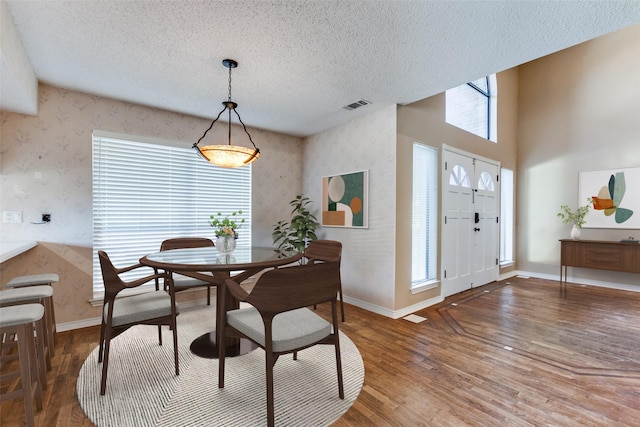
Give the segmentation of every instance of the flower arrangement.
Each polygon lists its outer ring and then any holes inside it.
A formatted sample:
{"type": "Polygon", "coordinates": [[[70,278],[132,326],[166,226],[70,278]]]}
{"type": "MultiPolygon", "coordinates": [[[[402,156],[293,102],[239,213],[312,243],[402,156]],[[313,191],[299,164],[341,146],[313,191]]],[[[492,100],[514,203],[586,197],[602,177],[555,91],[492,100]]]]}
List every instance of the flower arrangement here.
{"type": "Polygon", "coordinates": [[[233,218],[242,214],[242,210],[231,212],[231,220],[228,216],[224,216],[219,212],[214,215],[210,215],[209,223],[212,227],[216,228],[215,233],[216,237],[229,236],[233,237],[236,239],[238,238],[238,234],[237,230],[245,220],[244,218],[237,220],[233,218]]]}
{"type": "Polygon", "coordinates": [[[575,211],[573,211],[566,205],[561,205],[561,211],[556,215],[561,218],[564,224],[570,223],[580,228],[586,223],[585,217],[589,211],[593,202],[592,198],[588,198],[587,201],[588,201],[587,205],[580,207],[575,211]]]}

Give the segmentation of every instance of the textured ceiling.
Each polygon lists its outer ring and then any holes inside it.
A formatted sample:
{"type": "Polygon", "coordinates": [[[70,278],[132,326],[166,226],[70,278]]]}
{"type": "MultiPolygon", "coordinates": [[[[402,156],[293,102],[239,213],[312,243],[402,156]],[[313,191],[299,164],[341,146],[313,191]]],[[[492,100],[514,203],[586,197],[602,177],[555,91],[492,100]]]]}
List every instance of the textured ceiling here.
{"type": "MultiPolygon", "coordinates": [[[[227,95],[227,70],[220,62],[226,57],[239,61],[239,67],[233,71],[233,100],[239,104],[238,110],[247,125],[297,135],[309,135],[389,105],[411,103],[488,74],[501,71],[604,34],[640,22],[640,1],[374,1],[352,0],[293,1],[199,0],[172,1],[64,0],[6,0],[7,9],[38,80],[47,84],[207,118],[215,117],[227,95]],[[341,107],[360,99],[371,100],[372,104],[350,112],[341,107]]],[[[7,109],[4,95],[0,101],[0,108],[7,109]]]]}

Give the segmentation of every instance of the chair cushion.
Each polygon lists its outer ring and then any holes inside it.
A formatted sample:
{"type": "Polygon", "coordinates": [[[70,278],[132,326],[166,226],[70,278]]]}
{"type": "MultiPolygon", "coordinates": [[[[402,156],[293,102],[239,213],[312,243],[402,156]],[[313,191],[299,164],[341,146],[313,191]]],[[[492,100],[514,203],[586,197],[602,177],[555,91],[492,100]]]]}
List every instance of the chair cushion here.
{"type": "Polygon", "coordinates": [[[22,287],[2,290],[0,292],[0,305],[12,304],[31,301],[38,301],[44,298],[52,297],[53,293],[53,288],[48,285],[41,285],[37,286],[22,287]]]}
{"type": "MultiPolygon", "coordinates": [[[[141,323],[147,320],[163,317],[171,315],[171,298],[165,291],[155,291],[117,299],[114,305],[114,312],[111,326],[115,327],[133,323],[141,323]]],[[[106,322],[108,309],[108,303],[105,303],[104,317],[106,322]]],[[[178,313],[178,308],[176,305],[176,313],[178,313]]]]}
{"type": "Polygon", "coordinates": [[[59,281],[59,276],[54,273],[46,273],[44,274],[28,275],[16,277],[14,278],[5,285],[5,287],[10,288],[18,287],[23,286],[40,285],[49,284],[59,281]]]}
{"type": "MultiPolygon", "coordinates": [[[[319,341],[331,334],[332,328],[330,323],[307,308],[302,308],[278,314],[274,317],[272,326],[273,352],[284,352],[307,346],[319,341]]],[[[227,323],[261,345],[265,345],[264,323],[260,314],[253,306],[227,312],[227,323]]]]}
{"type": "Polygon", "coordinates": [[[0,328],[14,326],[34,322],[40,320],[44,314],[44,307],[40,304],[25,304],[17,306],[5,307],[0,308],[0,328]]]}
{"type": "Polygon", "coordinates": [[[183,288],[187,288],[201,286],[214,286],[213,284],[208,282],[186,276],[178,274],[173,274],[174,287],[178,289],[183,288]]]}

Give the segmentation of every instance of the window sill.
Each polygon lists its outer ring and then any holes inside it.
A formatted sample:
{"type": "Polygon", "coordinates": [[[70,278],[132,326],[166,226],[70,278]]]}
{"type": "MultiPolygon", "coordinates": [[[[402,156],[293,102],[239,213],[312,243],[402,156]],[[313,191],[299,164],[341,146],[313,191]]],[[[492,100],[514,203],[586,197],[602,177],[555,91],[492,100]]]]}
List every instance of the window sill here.
{"type": "Polygon", "coordinates": [[[411,291],[412,294],[415,294],[434,289],[438,287],[440,282],[437,280],[434,280],[430,281],[424,282],[414,286],[412,286],[411,291]]]}

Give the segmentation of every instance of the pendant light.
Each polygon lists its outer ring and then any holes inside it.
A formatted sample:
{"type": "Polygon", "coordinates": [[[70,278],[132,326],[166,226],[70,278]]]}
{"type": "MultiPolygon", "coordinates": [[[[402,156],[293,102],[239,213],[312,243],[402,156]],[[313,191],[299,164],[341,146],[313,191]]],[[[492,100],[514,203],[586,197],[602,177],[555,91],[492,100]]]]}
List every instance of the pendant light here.
{"type": "Polygon", "coordinates": [[[230,59],[223,59],[222,64],[229,69],[228,88],[228,100],[223,102],[224,107],[213,121],[209,127],[200,138],[193,146],[204,159],[217,166],[228,168],[237,168],[251,163],[259,157],[260,151],[256,146],[251,137],[237,111],[237,104],[231,100],[231,71],[238,66],[237,61],[230,59]],[[199,145],[213,126],[223,113],[228,110],[228,143],[225,145],[208,145],[200,147],[199,145]],[[235,145],[231,145],[231,127],[232,111],[235,113],[253,147],[253,148],[235,145]]]}

